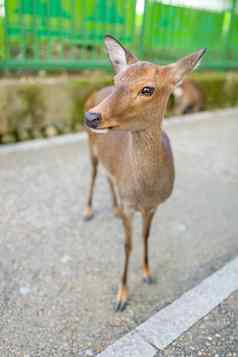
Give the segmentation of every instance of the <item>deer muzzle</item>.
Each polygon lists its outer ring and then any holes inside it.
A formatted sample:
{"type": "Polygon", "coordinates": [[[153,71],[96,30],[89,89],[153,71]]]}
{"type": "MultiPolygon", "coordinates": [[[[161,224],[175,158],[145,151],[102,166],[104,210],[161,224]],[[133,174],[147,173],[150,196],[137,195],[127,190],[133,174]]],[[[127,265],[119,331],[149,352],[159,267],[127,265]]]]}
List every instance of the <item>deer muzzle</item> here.
{"type": "Polygon", "coordinates": [[[86,126],[92,129],[96,129],[100,126],[101,120],[101,115],[100,113],[92,112],[85,112],[85,122],[86,126]]]}

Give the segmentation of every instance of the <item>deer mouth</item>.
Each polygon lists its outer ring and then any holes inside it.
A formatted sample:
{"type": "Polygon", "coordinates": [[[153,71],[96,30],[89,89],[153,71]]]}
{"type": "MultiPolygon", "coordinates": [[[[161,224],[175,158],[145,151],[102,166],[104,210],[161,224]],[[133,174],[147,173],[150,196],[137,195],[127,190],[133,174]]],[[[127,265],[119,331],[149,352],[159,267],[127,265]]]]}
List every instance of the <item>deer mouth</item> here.
{"type": "Polygon", "coordinates": [[[101,127],[96,128],[88,127],[87,125],[87,129],[88,128],[93,132],[98,133],[96,134],[108,133],[108,132],[117,128],[119,127],[115,125],[116,126],[111,126],[105,127],[99,128],[101,127]]]}

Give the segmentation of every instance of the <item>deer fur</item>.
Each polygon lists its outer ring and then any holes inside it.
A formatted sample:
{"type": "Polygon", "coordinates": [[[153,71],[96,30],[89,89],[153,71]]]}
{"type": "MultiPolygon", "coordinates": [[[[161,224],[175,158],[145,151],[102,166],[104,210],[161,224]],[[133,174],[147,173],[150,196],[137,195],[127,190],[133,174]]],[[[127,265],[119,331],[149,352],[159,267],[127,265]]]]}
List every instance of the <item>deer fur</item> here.
{"type": "Polygon", "coordinates": [[[113,204],[115,214],[120,217],[123,223],[125,240],[125,256],[124,269],[117,295],[115,307],[116,311],[123,311],[127,304],[128,292],[127,278],[129,259],[132,248],[132,216],[135,211],[140,212],[143,220],[143,269],[144,281],[148,284],[152,282],[148,256],[148,241],[152,220],[159,205],[167,199],[172,193],[174,181],[174,166],[172,150],[168,136],[161,127],[168,100],[176,85],[181,82],[185,74],[191,71],[198,63],[205,51],[204,48],[186,57],[171,65],[161,66],[144,61],[140,61],[112,36],[105,36],[105,45],[110,59],[116,74],[114,78],[114,86],[105,88],[93,94],[85,104],[85,124],[88,130],[90,155],[92,166],[92,175],[89,193],[84,213],[85,220],[93,217],[92,200],[98,163],[102,165],[107,176],[112,194],[113,204]]]}

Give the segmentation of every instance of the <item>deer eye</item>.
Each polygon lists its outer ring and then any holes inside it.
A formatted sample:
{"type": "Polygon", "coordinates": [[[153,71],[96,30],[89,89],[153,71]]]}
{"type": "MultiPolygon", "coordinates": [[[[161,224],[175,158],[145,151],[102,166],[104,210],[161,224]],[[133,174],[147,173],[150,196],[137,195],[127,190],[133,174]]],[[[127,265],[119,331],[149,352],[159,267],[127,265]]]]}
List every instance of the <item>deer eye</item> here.
{"type": "Polygon", "coordinates": [[[153,95],[155,88],[153,87],[147,86],[143,88],[139,93],[140,95],[147,96],[152,96],[152,93],[153,95]]]}

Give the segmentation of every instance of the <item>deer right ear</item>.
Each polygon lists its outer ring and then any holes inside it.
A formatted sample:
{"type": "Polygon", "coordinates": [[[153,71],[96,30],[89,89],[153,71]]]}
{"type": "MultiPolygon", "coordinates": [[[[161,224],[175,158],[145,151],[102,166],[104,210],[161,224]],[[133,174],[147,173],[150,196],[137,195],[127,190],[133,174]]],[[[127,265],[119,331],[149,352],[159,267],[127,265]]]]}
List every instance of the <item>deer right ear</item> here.
{"type": "Polygon", "coordinates": [[[178,85],[182,82],[185,75],[197,68],[197,67],[200,63],[202,58],[208,49],[204,48],[203,48],[179,60],[174,64],[172,64],[174,79],[175,77],[175,83],[178,85]]]}
{"type": "Polygon", "coordinates": [[[109,58],[116,73],[120,72],[120,71],[128,65],[134,63],[138,61],[136,57],[132,54],[117,40],[111,36],[110,35],[106,35],[104,41],[105,45],[109,58]]]}

